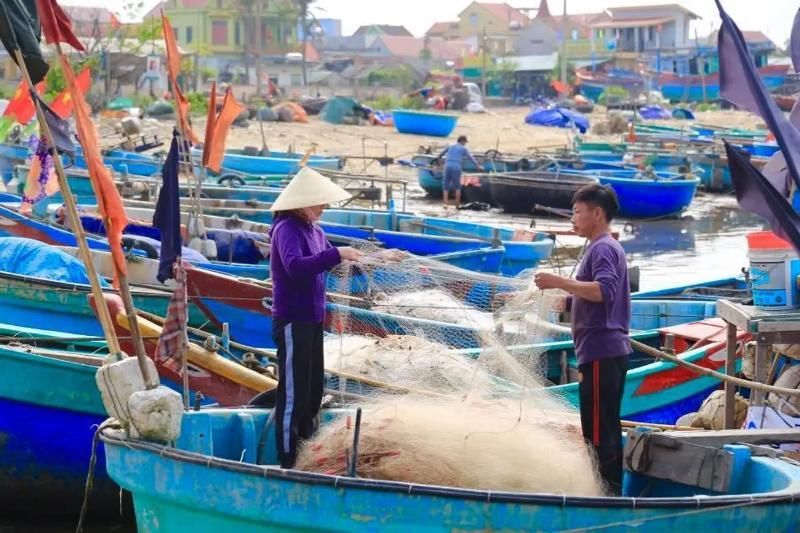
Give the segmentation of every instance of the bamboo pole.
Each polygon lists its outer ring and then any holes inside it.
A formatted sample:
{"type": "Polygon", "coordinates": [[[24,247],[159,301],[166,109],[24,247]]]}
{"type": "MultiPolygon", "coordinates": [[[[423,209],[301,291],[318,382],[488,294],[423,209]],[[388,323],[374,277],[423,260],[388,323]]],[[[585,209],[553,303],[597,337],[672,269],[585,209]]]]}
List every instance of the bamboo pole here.
{"type": "MultiPolygon", "coordinates": [[[[60,155],[56,149],[52,133],[46,120],[38,100],[33,97],[33,101],[41,131],[49,144],[49,148],[53,156],[56,173],[67,210],[67,216],[78,245],[79,253],[86,267],[94,299],[95,298],[98,315],[104,335],[108,344],[110,353],[114,354],[119,360],[123,357],[110,314],[104,298],[104,294],[100,284],[100,280],[91,255],[74,198],[64,171],[60,155]]],[[[17,48],[14,52],[17,62],[29,88],[34,87],[20,50],[17,48]]]]}
{"type": "MultiPolygon", "coordinates": [[[[116,272],[118,281],[120,294],[126,314],[130,321],[131,325],[130,329],[134,352],[147,390],[155,389],[158,385],[158,377],[152,375],[147,364],[147,357],[143,341],[141,337],[136,318],[136,313],[129,286],[126,273],[122,272],[116,272]]],[[[62,64],[62,68],[67,68],[67,60],[60,43],[56,43],[56,49],[62,64]]],[[[110,320],[110,315],[103,299],[101,304],[98,308],[102,307],[103,312],[108,315],[110,320]]],[[[102,222],[106,228],[110,227],[107,213],[102,222]]],[[[89,262],[94,266],[89,253],[89,262]]],[[[82,230],[79,218],[78,220],[78,226],[82,230]]],[[[116,271],[116,262],[114,267],[116,271]]]]}
{"type": "Polygon", "coordinates": [[[671,355],[634,340],[632,338],[630,341],[633,348],[653,357],[659,358],[685,368],[695,373],[719,379],[727,384],[736,385],[756,391],[792,396],[800,396],[800,389],[793,389],[765,384],[740,378],[715,371],[708,368],[699,366],[683,360],[676,356],[671,355]]]}

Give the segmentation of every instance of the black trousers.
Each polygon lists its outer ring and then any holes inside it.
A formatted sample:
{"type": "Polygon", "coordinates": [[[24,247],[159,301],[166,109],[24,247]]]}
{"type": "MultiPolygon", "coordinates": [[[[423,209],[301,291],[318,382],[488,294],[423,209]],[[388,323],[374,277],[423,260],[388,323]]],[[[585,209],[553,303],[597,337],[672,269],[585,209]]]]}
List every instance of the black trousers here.
{"type": "Polygon", "coordinates": [[[628,355],[624,356],[600,360],[579,365],[579,389],[581,421],[583,436],[594,448],[598,458],[600,474],[612,492],[618,495],[621,491],[622,473],[622,441],[620,415],[621,404],[628,365],[628,355]]]}
{"type": "Polygon", "coordinates": [[[308,322],[288,322],[276,319],[273,322],[273,338],[276,344],[279,363],[279,377],[275,407],[275,421],[278,457],[282,468],[292,468],[296,460],[298,440],[310,438],[318,427],[318,415],[323,396],[324,382],[323,337],[323,324],[308,322]]]}

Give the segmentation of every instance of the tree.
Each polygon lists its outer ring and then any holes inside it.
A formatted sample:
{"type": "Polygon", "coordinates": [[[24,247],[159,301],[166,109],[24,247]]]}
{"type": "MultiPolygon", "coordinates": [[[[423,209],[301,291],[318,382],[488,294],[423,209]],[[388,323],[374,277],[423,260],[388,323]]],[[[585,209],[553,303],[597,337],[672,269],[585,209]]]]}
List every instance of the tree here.
{"type": "Polygon", "coordinates": [[[242,45],[246,59],[250,51],[254,60],[256,80],[256,94],[260,96],[263,88],[262,84],[261,67],[261,50],[263,41],[262,30],[262,20],[261,13],[268,8],[269,0],[229,0],[230,6],[238,12],[242,34],[242,45]],[[252,50],[249,45],[251,41],[253,42],[252,50]]]}
{"type": "Polygon", "coordinates": [[[301,59],[302,81],[304,87],[308,85],[307,78],[307,68],[306,59],[308,36],[311,30],[313,20],[313,16],[310,16],[310,12],[309,9],[314,0],[295,0],[298,10],[298,16],[299,24],[302,30],[301,49],[301,59]]]}

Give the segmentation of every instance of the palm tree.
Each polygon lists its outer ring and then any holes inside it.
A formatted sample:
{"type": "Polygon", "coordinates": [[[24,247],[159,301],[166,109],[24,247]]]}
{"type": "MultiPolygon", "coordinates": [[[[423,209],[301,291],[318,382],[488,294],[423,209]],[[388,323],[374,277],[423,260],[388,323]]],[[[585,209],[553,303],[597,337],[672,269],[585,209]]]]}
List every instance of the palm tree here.
{"type": "Polygon", "coordinates": [[[301,65],[302,73],[302,82],[304,87],[308,86],[307,77],[306,53],[308,36],[311,26],[312,18],[309,17],[309,7],[315,0],[295,0],[298,8],[298,17],[300,25],[302,29],[301,65]]]}

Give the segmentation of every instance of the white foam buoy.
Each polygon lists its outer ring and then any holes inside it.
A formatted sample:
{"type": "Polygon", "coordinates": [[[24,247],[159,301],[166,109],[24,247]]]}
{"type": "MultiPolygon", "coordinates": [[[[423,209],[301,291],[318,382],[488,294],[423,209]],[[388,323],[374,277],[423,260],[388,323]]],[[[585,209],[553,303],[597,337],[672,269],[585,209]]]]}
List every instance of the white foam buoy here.
{"type": "MultiPolygon", "coordinates": [[[[108,414],[122,423],[124,427],[129,427],[131,418],[128,403],[130,396],[134,393],[146,390],[146,386],[136,357],[127,357],[123,360],[103,365],[96,373],[96,382],[100,391],[103,404],[108,414]]],[[[151,376],[158,376],[155,364],[148,357],[146,365],[151,376]]]]}
{"type": "Polygon", "coordinates": [[[202,254],[203,250],[203,240],[199,237],[196,236],[191,238],[189,242],[188,247],[202,254]]]}
{"type": "Polygon", "coordinates": [[[217,249],[216,242],[212,239],[204,239],[202,242],[202,252],[205,257],[209,259],[216,259],[218,251],[217,249]]]}
{"type": "Polygon", "coordinates": [[[180,435],[183,407],[182,398],[179,393],[164,386],[160,386],[154,389],[138,391],[131,394],[128,400],[128,408],[131,416],[130,435],[133,438],[165,443],[177,440],[180,435]]]}

